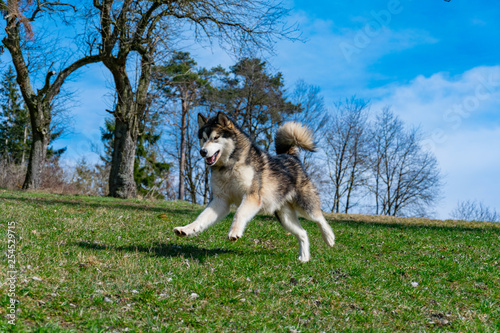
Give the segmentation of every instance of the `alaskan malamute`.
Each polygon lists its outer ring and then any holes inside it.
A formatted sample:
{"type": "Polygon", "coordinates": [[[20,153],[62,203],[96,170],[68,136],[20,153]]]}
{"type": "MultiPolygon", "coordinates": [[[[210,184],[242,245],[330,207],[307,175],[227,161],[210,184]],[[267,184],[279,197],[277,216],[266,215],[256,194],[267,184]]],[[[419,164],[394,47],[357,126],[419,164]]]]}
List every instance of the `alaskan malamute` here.
{"type": "Polygon", "coordinates": [[[318,191],[306,174],[298,158],[299,148],[314,151],[315,147],[310,130],[297,122],[287,122],[277,130],[275,141],[277,156],[271,156],[260,148],[229,118],[220,111],[217,116],[209,119],[199,113],[198,118],[199,125],[200,153],[211,168],[211,178],[212,200],[194,222],[183,227],[174,227],[174,232],[179,236],[192,236],[203,231],[228,215],[231,203],[238,206],[228,236],[229,240],[235,241],[241,237],[248,222],[259,212],[274,213],[283,227],[299,240],[299,260],[306,263],[310,258],[308,235],[299,222],[298,215],[316,222],[327,245],[333,246],[335,241],[334,233],[322,214],[318,191]]]}

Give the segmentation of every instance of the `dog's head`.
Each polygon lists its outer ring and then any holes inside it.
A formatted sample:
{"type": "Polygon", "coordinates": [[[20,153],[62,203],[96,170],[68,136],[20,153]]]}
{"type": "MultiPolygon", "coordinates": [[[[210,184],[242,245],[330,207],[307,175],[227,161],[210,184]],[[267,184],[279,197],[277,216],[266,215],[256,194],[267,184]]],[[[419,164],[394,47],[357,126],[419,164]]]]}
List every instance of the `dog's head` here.
{"type": "Polygon", "coordinates": [[[235,148],[235,144],[233,139],[235,132],[235,127],[233,122],[223,112],[219,112],[216,117],[208,119],[201,114],[198,114],[199,131],[198,134],[200,141],[200,155],[205,158],[206,164],[210,166],[218,165],[222,165],[226,163],[235,148]]]}

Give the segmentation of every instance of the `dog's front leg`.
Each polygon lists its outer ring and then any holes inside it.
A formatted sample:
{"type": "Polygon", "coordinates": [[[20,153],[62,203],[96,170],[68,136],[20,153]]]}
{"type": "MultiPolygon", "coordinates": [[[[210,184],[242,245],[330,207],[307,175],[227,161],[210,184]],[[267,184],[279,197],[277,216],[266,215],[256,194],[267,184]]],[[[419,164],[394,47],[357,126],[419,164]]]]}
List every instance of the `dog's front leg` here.
{"type": "Polygon", "coordinates": [[[174,228],[175,234],[182,237],[187,236],[192,236],[201,232],[208,228],[222,219],[227,216],[230,210],[229,208],[229,204],[227,201],[220,198],[214,198],[197,218],[194,222],[183,227],[178,227],[174,228]]]}
{"type": "Polygon", "coordinates": [[[235,241],[242,237],[243,233],[248,222],[260,211],[262,205],[259,195],[246,195],[243,199],[241,204],[238,208],[235,214],[232,225],[229,232],[228,237],[229,241],[235,241]]]}

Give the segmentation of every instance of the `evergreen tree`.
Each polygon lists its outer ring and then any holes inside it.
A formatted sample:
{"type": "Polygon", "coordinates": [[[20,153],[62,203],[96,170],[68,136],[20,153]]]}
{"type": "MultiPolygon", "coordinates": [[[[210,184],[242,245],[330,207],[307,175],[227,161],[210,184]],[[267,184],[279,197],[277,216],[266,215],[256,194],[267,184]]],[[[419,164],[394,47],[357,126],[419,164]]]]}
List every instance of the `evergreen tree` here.
{"type": "Polygon", "coordinates": [[[1,105],[0,128],[0,146],[1,148],[0,155],[16,164],[24,164],[29,154],[29,149],[31,142],[31,130],[29,113],[25,106],[19,93],[16,81],[16,74],[10,65],[8,69],[4,74],[0,86],[0,101],[1,105]]]}
{"type": "MultiPolygon", "coordinates": [[[[186,151],[191,148],[187,146],[186,140],[188,133],[188,120],[191,109],[200,103],[201,96],[205,90],[209,88],[209,83],[206,77],[210,74],[204,69],[195,69],[196,64],[195,60],[191,58],[189,52],[175,52],[171,58],[165,65],[156,67],[154,73],[154,77],[156,88],[163,98],[176,104],[180,104],[179,127],[180,131],[179,160],[179,179],[178,200],[184,200],[185,194],[185,180],[191,175],[185,175],[186,166],[190,162],[186,160],[186,151]]],[[[189,190],[193,193],[193,187],[189,190]]]]}
{"type": "Polygon", "coordinates": [[[115,124],[113,118],[106,118],[105,121],[104,127],[100,127],[101,135],[101,140],[104,146],[104,154],[99,156],[101,160],[106,167],[110,167],[112,160],[112,154],[114,142],[114,134],[115,124]]]}
{"type": "MultiPolygon", "coordinates": [[[[24,164],[29,157],[32,138],[31,131],[31,125],[29,113],[19,93],[15,72],[10,65],[0,83],[0,102],[1,106],[0,121],[0,155],[12,162],[16,164],[24,164]]],[[[56,150],[51,147],[47,147],[47,159],[54,157],[59,157],[66,151],[66,147],[56,150]]],[[[49,140],[49,144],[61,136],[63,130],[55,128],[50,128],[49,140]]]]}
{"type": "Polygon", "coordinates": [[[271,146],[275,129],[289,116],[300,111],[300,107],[287,100],[285,94],[283,74],[279,72],[274,74],[270,73],[266,62],[256,58],[243,58],[230,68],[229,73],[221,67],[212,69],[215,85],[219,89],[213,89],[207,98],[215,111],[223,111],[229,113],[251,138],[268,150],[271,146]]]}
{"type": "Polygon", "coordinates": [[[150,197],[163,198],[163,194],[159,191],[161,184],[165,180],[170,168],[171,164],[159,160],[156,147],[161,137],[161,132],[157,131],[160,125],[160,117],[158,113],[147,113],[147,118],[143,123],[137,142],[136,155],[134,163],[134,177],[137,187],[137,192],[142,195],[150,197]]]}

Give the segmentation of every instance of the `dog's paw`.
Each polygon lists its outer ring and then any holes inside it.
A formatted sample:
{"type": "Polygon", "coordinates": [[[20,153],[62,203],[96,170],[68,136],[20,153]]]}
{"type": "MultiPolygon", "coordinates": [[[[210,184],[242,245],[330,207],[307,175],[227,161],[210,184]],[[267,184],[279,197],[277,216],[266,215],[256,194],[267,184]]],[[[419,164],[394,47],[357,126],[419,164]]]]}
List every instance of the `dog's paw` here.
{"type": "Polygon", "coordinates": [[[298,259],[301,263],[305,263],[309,261],[310,260],[310,256],[308,255],[300,255],[298,259]]]}
{"type": "Polygon", "coordinates": [[[235,232],[231,231],[228,235],[228,237],[229,241],[233,242],[238,240],[238,239],[242,237],[242,234],[235,232]]]}
{"type": "Polygon", "coordinates": [[[328,235],[323,236],[325,242],[329,247],[333,247],[335,244],[335,237],[333,233],[328,235]]]}
{"type": "Polygon", "coordinates": [[[188,236],[188,234],[183,227],[175,227],[174,230],[174,232],[177,236],[182,237],[188,236]]]}

